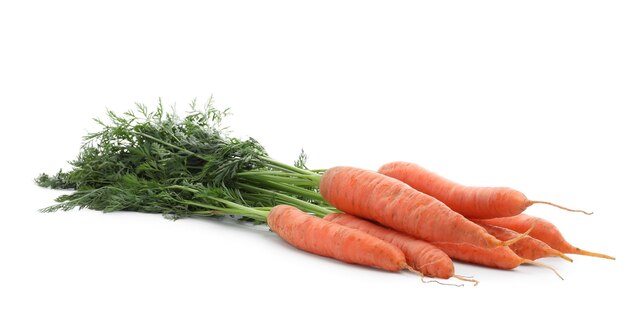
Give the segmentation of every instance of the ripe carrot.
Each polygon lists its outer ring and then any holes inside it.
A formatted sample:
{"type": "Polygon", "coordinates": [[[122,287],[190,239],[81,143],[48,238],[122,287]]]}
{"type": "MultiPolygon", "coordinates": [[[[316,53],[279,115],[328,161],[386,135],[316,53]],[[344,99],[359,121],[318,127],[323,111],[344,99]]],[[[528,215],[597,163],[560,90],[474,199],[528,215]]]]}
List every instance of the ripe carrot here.
{"type": "MultiPolygon", "coordinates": [[[[552,248],[542,241],[534,238],[530,236],[526,236],[515,243],[510,245],[509,248],[519,256],[525,259],[534,260],[545,257],[552,256],[557,256],[571,262],[573,261],[572,259],[561,252],[552,248]]],[[[492,235],[501,240],[506,240],[517,237],[519,233],[510,229],[488,224],[480,224],[492,235]]]]}
{"type": "Polygon", "coordinates": [[[535,228],[528,234],[531,236],[544,242],[553,248],[563,253],[575,254],[610,259],[615,259],[614,257],[603,254],[591,252],[573,246],[568,242],[565,239],[556,226],[547,220],[537,217],[524,214],[521,214],[516,216],[510,217],[498,218],[482,220],[476,220],[476,222],[483,224],[489,224],[507,228],[518,232],[523,231],[528,227],[534,223],[536,223],[535,228]]]}
{"type": "Polygon", "coordinates": [[[483,247],[493,247],[507,245],[517,240],[503,242],[488,234],[486,230],[453,211],[441,202],[430,196],[413,189],[403,182],[372,171],[349,167],[334,167],[329,169],[322,175],[319,186],[321,195],[333,206],[346,213],[374,221],[383,225],[405,233],[422,240],[430,241],[468,243],[483,247]]]}
{"type": "Polygon", "coordinates": [[[470,263],[501,269],[510,270],[515,268],[522,264],[531,264],[551,269],[559,278],[563,279],[559,273],[552,267],[544,264],[526,259],[520,257],[507,246],[502,246],[490,248],[486,248],[468,244],[443,242],[434,242],[433,245],[439,248],[449,255],[451,258],[470,263]]]}
{"type": "Polygon", "coordinates": [[[451,277],[455,277],[467,281],[477,282],[477,281],[454,275],[455,268],[452,261],[448,255],[436,247],[424,241],[419,240],[400,232],[389,229],[368,221],[348,214],[338,213],[334,213],[325,216],[324,219],[343,226],[359,230],[390,243],[400,248],[405,255],[408,265],[420,272],[425,276],[447,279],[451,277]]]}
{"type": "Polygon", "coordinates": [[[312,253],[336,259],[345,262],[378,268],[389,271],[396,272],[404,269],[413,270],[407,263],[404,254],[398,247],[358,230],[339,225],[305,213],[295,207],[284,205],[279,205],[272,208],[267,219],[268,227],[290,244],[299,249],[312,253]]]}
{"type": "Polygon", "coordinates": [[[395,178],[406,183],[415,189],[433,197],[441,201],[452,209],[468,218],[479,219],[514,216],[521,213],[529,206],[535,204],[546,204],[570,211],[592,214],[581,210],[574,210],[548,202],[542,201],[530,200],[522,193],[514,189],[503,187],[476,187],[464,186],[447,179],[416,164],[407,162],[393,162],[383,165],[377,172],[395,178]]]}

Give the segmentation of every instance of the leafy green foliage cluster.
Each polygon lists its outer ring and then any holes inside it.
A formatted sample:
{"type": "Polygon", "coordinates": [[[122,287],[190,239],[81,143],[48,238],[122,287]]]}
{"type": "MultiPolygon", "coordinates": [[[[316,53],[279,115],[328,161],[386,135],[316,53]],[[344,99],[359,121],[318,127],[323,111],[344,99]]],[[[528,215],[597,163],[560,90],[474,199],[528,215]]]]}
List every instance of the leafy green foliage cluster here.
{"type": "Polygon", "coordinates": [[[42,174],[35,180],[38,185],[55,189],[74,189],[74,193],[62,195],[56,200],[59,204],[48,207],[42,211],[69,210],[78,207],[105,211],[133,211],[162,214],[173,219],[195,215],[207,216],[224,215],[235,215],[262,222],[266,215],[260,211],[280,202],[288,203],[323,213],[327,206],[315,191],[314,184],[319,174],[306,170],[306,155],[302,152],[293,167],[271,160],[262,145],[252,138],[242,139],[229,136],[229,130],[221,125],[223,118],[228,115],[228,110],[220,111],[213,106],[211,100],[203,106],[198,106],[195,101],[190,104],[190,109],[185,117],[179,117],[174,109],[166,113],[160,99],[155,111],[150,111],[143,104],[136,104],[136,108],[120,115],[108,110],[108,121],[96,120],[102,130],[87,135],[76,159],[70,161],[72,169],[66,172],[60,171],[54,175],[42,174]],[[276,173],[271,179],[265,176],[266,171],[276,173]]]}
{"type": "Polygon", "coordinates": [[[102,130],[86,135],[80,154],[76,159],[70,162],[74,169],[66,173],[60,172],[53,176],[43,175],[38,178],[39,184],[53,188],[96,188],[117,182],[127,174],[134,174],[143,179],[159,181],[163,183],[178,184],[182,181],[212,185],[230,184],[236,173],[242,171],[263,168],[265,164],[258,158],[267,155],[264,149],[258,142],[251,138],[245,140],[229,137],[221,123],[228,111],[218,111],[210,102],[200,109],[193,101],[190,106],[191,110],[185,118],[178,117],[174,111],[166,113],[161,101],[154,112],[149,112],[146,106],[137,103],[135,111],[127,111],[122,116],[108,110],[109,123],[96,119],[102,130]]]}

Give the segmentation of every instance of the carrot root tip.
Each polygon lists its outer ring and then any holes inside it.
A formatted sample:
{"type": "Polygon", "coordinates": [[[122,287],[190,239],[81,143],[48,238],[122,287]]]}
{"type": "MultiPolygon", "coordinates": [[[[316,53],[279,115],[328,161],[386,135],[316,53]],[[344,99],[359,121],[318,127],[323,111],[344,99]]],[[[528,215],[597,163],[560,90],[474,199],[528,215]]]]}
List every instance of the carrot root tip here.
{"type": "Polygon", "coordinates": [[[558,272],[555,268],[549,265],[534,261],[528,260],[527,260],[522,263],[525,263],[533,265],[534,265],[552,270],[561,280],[565,280],[564,279],[558,272]]]}
{"type": "Polygon", "coordinates": [[[576,251],[571,253],[575,254],[588,256],[601,258],[613,260],[616,260],[616,258],[605,254],[597,253],[592,252],[580,249],[581,248],[576,248],[576,251]]]}
{"type": "Polygon", "coordinates": [[[424,283],[437,283],[441,285],[452,286],[459,287],[463,287],[464,285],[465,284],[461,284],[445,283],[435,279],[427,280],[425,279],[428,277],[422,275],[421,280],[424,283]]]}
{"type": "Polygon", "coordinates": [[[535,228],[537,221],[536,219],[531,226],[527,231],[522,234],[521,234],[514,238],[502,242],[501,246],[508,246],[528,236],[533,229],[535,228]]]}
{"type": "Polygon", "coordinates": [[[557,254],[555,255],[567,261],[572,262],[573,262],[573,259],[570,257],[560,252],[554,253],[557,254]]]}
{"type": "Polygon", "coordinates": [[[577,212],[582,213],[587,215],[591,215],[594,213],[582,210],[576,210],[565,207],[564,207],[560,205],[545,201],[543,201],[529,200],[529,203],[532,204],[544,204],[549,205],[568,211],[573,212],[577,212]]]}
{"type": "Polygon", "coordinates": [[[478,280],[473,278],[473,276],[466,276],[458,275],[454,275],[453,277],[460,280],[468,282],[470,282],[474,283],[473,286],[477,286],[479,282],[478,280]]]}
{"type": "Polygon", "coordinates": [[[423,283],[437,283],[441,285],[449,285],[459,287],[465,286],[462,284],[458,284],[444,283],[434,279],[430,280],[426,280],[427,276],[424,275],[424,274],[408,265],[409,264],[405,264],[402,269],[405,269],[411,272],[415,273],[419,275],[422,282],[423,283]]]}

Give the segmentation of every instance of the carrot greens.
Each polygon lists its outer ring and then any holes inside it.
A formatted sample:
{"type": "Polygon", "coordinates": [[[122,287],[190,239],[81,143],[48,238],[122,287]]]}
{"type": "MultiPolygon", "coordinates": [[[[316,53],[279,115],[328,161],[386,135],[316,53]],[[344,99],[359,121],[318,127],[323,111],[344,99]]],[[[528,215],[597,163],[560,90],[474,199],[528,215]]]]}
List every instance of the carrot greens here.
{"type": "Polygon", "coordinates": [[[269,208],[279,203],[295,206],[307,212],[320,216],[336,211],[328,205],[317,191],[320,173],[306,169],[306,155],[302,152],[293,166],[272,159],[261,144],[252,138],[243,139],[230,136],[230,132],[221,122],[230,113],[214,108],[211,100],[203,106],[198,106],[195,101],[191,103],[189,112],[183,117],[178,116],[175,110],[166,111],[161,101],[153,112],[144,105],[138,103],[134,109],[118,114],[108,110],[108,120],[95,119],[101,129],[85,136],[77,158],[69,162],[73,169],[50,175],[45,173],[34,179],[40,186],[58,189],[71,189],[75,191],[56,198],[57,204],[41,210],[46,212],[79,208],[87,208],[106,212],[119,211],[132,211],[162,214],[168,218],[174,219],[191,216],[211,216],[232,215],[255,221],[264,222],[269,208]]]}

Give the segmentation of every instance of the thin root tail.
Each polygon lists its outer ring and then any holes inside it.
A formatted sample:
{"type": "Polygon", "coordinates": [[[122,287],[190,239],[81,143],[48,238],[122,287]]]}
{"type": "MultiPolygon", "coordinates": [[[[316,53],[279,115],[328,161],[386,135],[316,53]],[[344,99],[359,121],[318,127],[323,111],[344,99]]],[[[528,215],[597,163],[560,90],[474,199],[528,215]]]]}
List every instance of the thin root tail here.
{"type": "Polygon", "coordinates": [[[555,204],[550,202],[544,201],[540,201],[530,200],[529,203],[532,204],[544,204],[549,205],[568,211],[572,212],[576,212],[583,213],[587,215],[591,215],[594,213],[582,210],[576,210],[564,207],[560,205],[555,204]]]}
{"type": "Polygon", "coordinates": [[[605,254],[597,253],[584,250],[577,248],[575,249],[577,250],[571,253],[575,254],[588,256],[602,258],[606,259],[615,260],[615,257],[610,256],[605,254]]]}
{"type": "Polygon", "coordinates": [[[516,237],[502,242],[501,246],[508,246],[528,236],[533,229],[535,228],[536,224],[537,221],[535,220],[531,226],[527,231],[522,234],[521,234],[516,237]]]}
{"type": "Polygon", "coordinates": [[[476,286],[480,283],[479,282],[478,280],[473,278],[474,277],[469,277],[458,275],[454,275],[453,277],[462,281],[470,282],[475,283],[472,285],[476,286]]]}
{"type": "Polygon", "coordinates": [[[415,273],[419,275],[422,282],[425,283],[437,283],[441,285],[446,285],[459,287],[463,287],[465,285],[463,284],[458,284],[444,283],[434,279],[430,280],[426,280],[427,276],[426,276],[418,270],[414,269],[408,265],[405,265],[404,268],[405,269],[411,272],[415,273]]]}
{"type": "Polygon", "coordinates": [[[572,262],[573,262],[573,259],[570,257],[559,251],[556,251],[555,249],[554,255],[559,257],[567,261],[572,262]]]}
{"type": "Polygon", "coordinates": [[[564,280],[564,278],[560,275],[556,269],[549,265],[534,261],[528,260],[527,260],[522,263],[525,263],[542,267],[552,270],[561,280],[564,280]]]}

